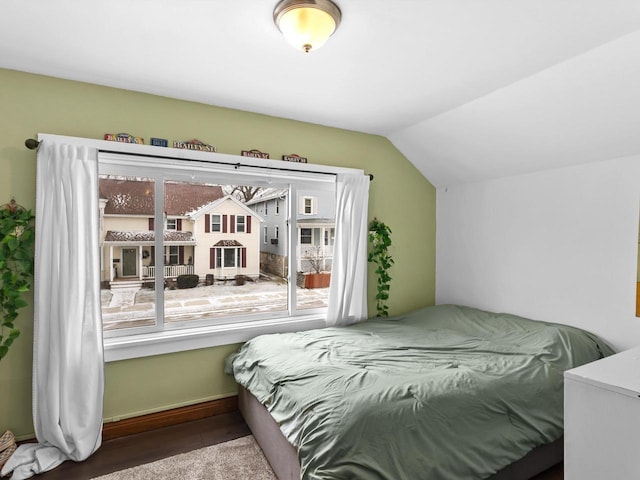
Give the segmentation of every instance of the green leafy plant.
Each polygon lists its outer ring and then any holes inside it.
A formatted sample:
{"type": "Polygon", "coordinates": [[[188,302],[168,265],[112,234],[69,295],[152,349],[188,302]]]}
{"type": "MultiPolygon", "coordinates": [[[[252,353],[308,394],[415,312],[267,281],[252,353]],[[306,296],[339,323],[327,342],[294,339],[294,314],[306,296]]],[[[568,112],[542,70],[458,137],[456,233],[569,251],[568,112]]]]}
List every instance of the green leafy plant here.
{"type": "Polygon", "coordinates": [[[392,243],[391,238],[391,229],[385,224],[374,218],[369,225],[369,241],[371,245],[371,249],[368,255],[368,261],[376,264],[377,286],[376,303],[377,317],[388,317],[388,309],[386,302],[389,298],[391,277],[388,272],[391,267],[394,263],[392,256],[387,252],[392,243]]]}
{"type": "Polygon", "coordinates": [[[31,287],[31,280],[33,275],[34,255],[34,242],[35,238],[32,212],[21,207],[13,200],[8,204],[0,207],[0,318],[0,361],[8,352],[9,348],[21,332],[14,326],[14,322],[18,315],[18,310],[26,306],[27,302],[22,298],[23,293],[28,291],[31,287]]]}

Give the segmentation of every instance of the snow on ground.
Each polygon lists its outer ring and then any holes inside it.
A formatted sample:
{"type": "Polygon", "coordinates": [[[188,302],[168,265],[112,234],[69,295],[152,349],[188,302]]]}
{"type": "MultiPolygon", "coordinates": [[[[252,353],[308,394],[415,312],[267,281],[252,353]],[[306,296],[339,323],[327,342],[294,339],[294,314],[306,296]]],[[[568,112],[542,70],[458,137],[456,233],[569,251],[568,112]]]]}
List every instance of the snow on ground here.
{"type": "MultiPolygon", "coordinates": [[[[165,314],[165,322],[191,321],[200,319],[251,313],[287,310],[287,284],[281,281],[267,280],[260,279],[252,282],[248,281],[243,285],[236,285],[234,281],[220,282],[210,286],[200,286],[190,289],[164,290],[165,314]]],[[[153,325],[155,321],[155,291],[151,289],[129,288],[119,288],[111,290],[101,290],[103,325],[104,330],[111,330],[136,326],[153,325]]],[[[305,289],[297,288],[297,308],[312,308],[326,306],[329,288],[319,289],[305,289]]]]}

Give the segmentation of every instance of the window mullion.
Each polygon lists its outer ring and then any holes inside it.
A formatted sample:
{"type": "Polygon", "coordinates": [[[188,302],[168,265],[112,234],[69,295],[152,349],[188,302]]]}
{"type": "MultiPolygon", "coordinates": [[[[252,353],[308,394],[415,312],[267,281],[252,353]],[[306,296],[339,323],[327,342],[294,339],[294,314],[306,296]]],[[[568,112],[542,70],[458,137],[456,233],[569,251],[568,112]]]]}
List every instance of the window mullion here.
{"type": "Polygon", "coordinates": [[[297,306],[297,264],[296,251],[298,242],[295,240],[297,233],[297,222],[296,218],[297,206],[297,190],[295,186],[291,184],[289,186],[289,193],[287,201],[287,232],[289,241],[287,242],[288,270],[288,305],[289,315],[293,316],[296,314],[297,306]]]}
{"type": "Polygon", "coordinates": [[[154,262],[156,266],[155,271],[156,324],[158,329],[164,329],[164,286],[165,282],[164,275],[164,263],[165,257],[164,248],[164,222],[159,220],[163,220],[164,216],[164,178],[160,175],[154,175],[155,185],[155,196],[154,215],[156,219],[154,223],[155,257],[154,262]]]}

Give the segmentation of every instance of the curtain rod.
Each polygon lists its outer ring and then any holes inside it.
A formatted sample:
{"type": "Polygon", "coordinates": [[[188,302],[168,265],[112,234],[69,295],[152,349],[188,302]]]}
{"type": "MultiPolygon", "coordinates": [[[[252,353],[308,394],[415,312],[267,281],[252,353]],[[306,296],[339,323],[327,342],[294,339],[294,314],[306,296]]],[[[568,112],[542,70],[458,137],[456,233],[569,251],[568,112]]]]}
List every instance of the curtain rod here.
{"type": "MultiPolygon", "coordinates": [[[[128,155],[156,158],[182,160],[180,161],[185,161],[220,164],[225,165],[232,165],[236,168],[242,167],[259,168],[271,170],[288,171],[307,173],[310,173],[305,170],[286,168],[268,167],[242,164],[240,163],[232,164],[225,162],[200,160],[196,159],[189,159],[159,155],[154,155],[135,153],[124,153],[128,155]]],[[[31,150],[37,150],[40,144],[38,140],[30,138],[25,141],[25,146],[31,150]]],[[[123,152],[99,149],[99,152],[104,153],[123,154],[123,152]]],[[[331,175],[336,175],[335,173],[321,172],[312,172],[331,175]]],[[[374,178],[374,174],[367,174],[372,182],[374,178]]]]}

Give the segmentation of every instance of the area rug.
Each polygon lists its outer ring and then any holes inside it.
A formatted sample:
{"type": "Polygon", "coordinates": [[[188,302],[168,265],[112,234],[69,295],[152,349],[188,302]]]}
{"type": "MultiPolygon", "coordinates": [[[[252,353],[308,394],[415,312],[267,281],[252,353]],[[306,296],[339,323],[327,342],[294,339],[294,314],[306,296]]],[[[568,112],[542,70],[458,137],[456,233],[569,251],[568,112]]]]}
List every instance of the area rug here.
{"type": "Polygon", "coordinates": [[[252,435],[250,435],[227,442],[203,448],[189,452],[102,476],[96,477],[91,480],[161,480],[165,479],[198,480],[278,480],[252,435]]]}

